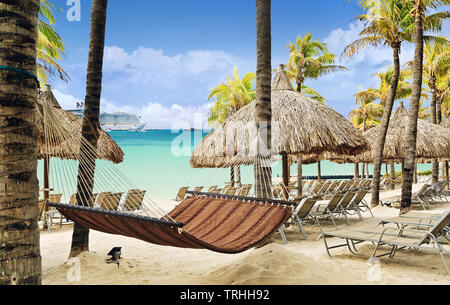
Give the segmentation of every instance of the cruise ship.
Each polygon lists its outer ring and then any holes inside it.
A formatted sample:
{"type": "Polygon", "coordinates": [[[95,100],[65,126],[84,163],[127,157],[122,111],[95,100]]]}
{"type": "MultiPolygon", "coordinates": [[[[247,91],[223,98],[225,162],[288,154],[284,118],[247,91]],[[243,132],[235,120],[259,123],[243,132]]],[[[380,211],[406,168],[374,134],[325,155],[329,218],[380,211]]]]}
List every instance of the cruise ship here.
{"type": "MultiPolygon", "coordinates": [[[[99,116],[100,126],[106,131],[142,131],[145,126],[145,123],[141,121],[141,117],[138,117],[137,115],[124,112],[118,112],[110,113],[102,112],[99,116]]],[[[72,110],[67,110],[70,112],[80,117],[83,117],[84,111],[84,103],[77,103],[77,108],[72,110]]]]}

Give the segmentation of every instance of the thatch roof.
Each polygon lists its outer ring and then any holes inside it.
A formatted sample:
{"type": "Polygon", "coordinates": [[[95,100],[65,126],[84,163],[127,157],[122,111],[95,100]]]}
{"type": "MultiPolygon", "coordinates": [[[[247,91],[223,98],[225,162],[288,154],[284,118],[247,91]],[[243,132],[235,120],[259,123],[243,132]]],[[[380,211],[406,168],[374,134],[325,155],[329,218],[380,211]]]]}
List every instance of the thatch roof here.
{"type": "MultiPolygon", "coordinates": [[[[276,155],[281,153],[294,154],[319,154],[326,151],[349,155],[359,153],[369,148],[368,142],[352,125],[344,116],[327,106],[295,91],[294,90],[284,71],[279,71],[275,77],[272,88],[272,121],[271,125],[272,135],[272,154],[276,155]]],[[[238,162],[242,164],[248,164],[253,163],[253,159],[256,154],[257,130],[255,123],[255,100],[232,115],[223,123],[203,139],[195,149],[190,160],[191,167],[224,167],[230,162],[238,162]]]]}
{"type": "MultiPolygon", "coordinates": [[[[450,157],[450,129],[419,119],[418,122],[417,133],[416,156],[420,161],[424,162],[433,158],[442,158],[446,159],[450,157]]],[[[385,143],[383,160],[401,160],[404,156],[404,147],[406,140],[406,135],[408,120],[408,114],[402,102],[391,118],[388,129],[385,143]]],[[[364,135],[370,143],[375,144],[379,135],[380,125],[365,132],[364,135]]],[[[355,160],[359,162],[365,162],[369,163],[373,162],[373,150],[371,150],[355,156],[355,160]]]]}
{"type": "MultiPolygon", "coordinates": [[[[52,157],[56,157],[66,159],[78,159],[80,144],[82,124],[83,119],[70,112],[63,110],[49,88],[47,88],[38,96],[36,122],[39,135],[39,147],[38,158],[41,159],[46,155],[52,157]],[[57,130],[70,136],[65,136],[63,140],[56,140],[50,141],[49,136],[49,129],[57,130]],[[50,105],[52,120],[44,119],[44,105],[50,105]],[[57,124],[59,126],[50,126],[57,124]]],[[[97,147],[96,155],[100,159],[110,160],[115,163],[119,163],[123,161],[123,157],[124,153],[121,149],[103,129],[101,129],[97,147]]]]}

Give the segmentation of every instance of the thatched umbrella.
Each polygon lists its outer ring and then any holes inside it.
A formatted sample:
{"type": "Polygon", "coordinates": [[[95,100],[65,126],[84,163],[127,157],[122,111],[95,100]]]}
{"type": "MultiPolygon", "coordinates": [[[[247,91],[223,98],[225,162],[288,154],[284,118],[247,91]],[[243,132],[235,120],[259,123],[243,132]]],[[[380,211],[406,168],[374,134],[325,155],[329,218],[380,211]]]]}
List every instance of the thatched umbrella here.
{"type": "MultiPolygon", "coordinates": [[[[445,173],[446,181],[449,181],[449,164],[448,160],[449,159],[445,160],[443,164],[445,173]]],[[[448,117],[444,117],[446,118],[443,118],[440,124],[442,126],[448,129],[450,129],[450,119],[448,117]]]]}
{"type": "MultiPolygon", "coordinates": [[[[38,131],[38,159],[44,159],[44,199],[48,199],[49,193],[49,159],[53,157],[64,159],[68,159],[77,160],[80,153],[82,118],[72,113],[62,109],[52,92],[50,86],[46,86],[45,90],[38,95],[36,111],[36,123],[38,131]],[[78,136],[67,137],[64,141],[48,139],[51,130],[64,130],[78,136]],[[47,108],[51,111],[52,120],[49,120],[44,114],[47,108]]],[[[111,161],[116,164],[122,162],[124,154],[122,150],[103,129],[100,129],[98,144],[95,154],[97,158],[111,161]]]]}
{"type": "MultiPolygon", "coordinates": [[[[419,159],[450,158],[450,129],[419,119],[418,122],[417,134],[416,157],[419,159]]],[[[404,146],[406,142],[405,134],[407,127],[408,120],[409,120],[407,111],[402,102],[390,120],[385,143],[383,155],[383,160],[402,160],[404,157],[404,146]]],[[[373,162],[373,150],[369,150],[355,156],[355,160],[359,162],[365,162],[369,163],[373,162]]],[[[370,143],[375,143],[381,127],[377,126],[363,133],[370,143]]]]}
{"type": "MultiPolygon", "coordinates": [[[[369,148],[367,141],[352,125],[346,118],[331,108],[294,90],[290,81],[281,67],[273,82],[272,89],[272,143],[272,155],[281,154],[285,170],[286,168],[288,154],[318,154],[328,151],[348,155],[357,154],[369,148]]],[[[201,141],[194,151],[190,160],[191,166],[196,168],[201,167],[218,167],[225,166],[230,161],[229,157],[237,157],[233,161],[238,162],[242,159],[242,164],[249,164],[256,155],[257,128],[254,123],[255,106],[257,102],[253,101],[232,115],[201,141]]],[[[283,181],[287,184],[288,177],[286,171],[283,171],[283,181]]]]}

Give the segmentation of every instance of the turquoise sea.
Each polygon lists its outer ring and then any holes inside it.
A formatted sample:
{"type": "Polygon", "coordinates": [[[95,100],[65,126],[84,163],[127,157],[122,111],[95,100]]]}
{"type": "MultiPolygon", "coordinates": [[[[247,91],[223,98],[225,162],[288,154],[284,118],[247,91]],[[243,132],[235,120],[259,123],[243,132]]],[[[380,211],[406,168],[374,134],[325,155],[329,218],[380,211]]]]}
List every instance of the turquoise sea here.
{"type": "MultiPolygon", "coordinates": [[[[167,130],[151,130],[143,132],[118,131],[108,133],[124,151],[124,161],[120,164],[116,165],[118,170],[128,178],[137,186],[148,191],[151,198],[156,200],[165,199],[173,199],[181,186],[188,186],[192,187],[199,186],[221,185],[230,179],[229,169],[199,169],[191,168],[189,164],[190,155],[195,146],[207,133],[199,131],[167,130]]],[[[327,161],[321,161],[322,176],[329,175],[354,175],[354,164],[339,164],[327,161]]],[[[253,183],[253,166],[241,166],[242,183],[253,183]]],[[[303,165],[303,176],[317,176],[317,164],[303,165]]],[[[273,172],[274,177],[281,176],[281,161],[274,163],[273,172]]],[[[431,164],[419,165],[419,170],[431,170],[431,164]]],[[[40,160],[38,167],[38,177],[42,177],[43,165],[40,160]]],[[[297,173],[296,164],[291,167],[291,173],[297,173]]],[[[58,161],[55,162],[75,163],[72,161],[58,161]]],[[[400,165],[396,165],[396,170],[400,170],[400,165]]],[[[77,167],[72,164],[72,170],[77,167]]],[[[384,173],[384,165],[381,172],[384,173]]],[[[368,170],[372,172],[372,166],[368,170]]]]}

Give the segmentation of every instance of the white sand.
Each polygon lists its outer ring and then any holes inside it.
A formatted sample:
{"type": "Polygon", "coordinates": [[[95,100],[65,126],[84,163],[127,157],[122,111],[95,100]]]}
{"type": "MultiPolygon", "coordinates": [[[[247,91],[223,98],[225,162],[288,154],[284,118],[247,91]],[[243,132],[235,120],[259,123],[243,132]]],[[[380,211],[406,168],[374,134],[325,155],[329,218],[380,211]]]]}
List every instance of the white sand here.
{"type": "MultiPolygon", "coordinates": [[[[90,234],[90,252],[79,255],[81,270],[81,282],[72,282],[67,280],[68,271],[73,271],[75,267],[66,264],[70,247],[72,232],[72,225],[65,225],[61,230],[55,225],[51,233],[41,231],[41,251],[43,266],[43,284],[50,284],[450,284],[450,279],[438,253],[427,251],[414,251],[400,250],[393,259],[382,257],[380,263],[380,276],[370,276],[377,267],[367,262],[373,249],[372,244],[365,244],[358,248],[363,257],[352,255],[346,247],[333,250],[334,259],[330,259],[325,252],[323,240],[315,241],[320,231],[316,228],[305,228],[310,240],[304,240],[297,227],[287,229],[288,246],[283,244],[279,234],[275,235],[271,244],[257,249],[251,249],[243,253],[231,255],[202,250],[184,249],[154,245],[135,239],[93,231],[90,234]],[[105,261],[107,252],[114,246],[122,246],[122,257],[119,268],[116,264],[107,264],[105,261]]],[[[375,223],[383,218],[398,216],[398,210],[384,207],[373,208],[375,219],[366,214],[362,223],[355,218],[351,220],[356,225],[375,223]]],[[[382,192],[382,198],[391,198],[399,195],[401,190],[382,192]]],[[[432,212],[437,212],[450,208],[450,204],[443,204],[432,212]]],[[[169,211],[174,202],[163,202],[163,206],[169,211]]],[[[344,221],[339,221],[339,228],[348,228],[344,221]]],[[[326,230],[335,230],[331,223],[324,226],[326,230]]],[[[339,241],[331,239],[331,243],[335,244],[339,241]]],[[[414,190],[421,186],[416,184],[414,190]]]]}

